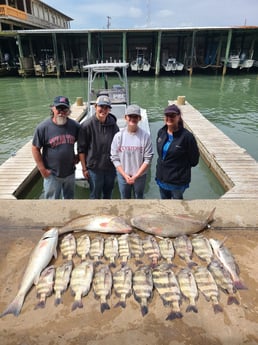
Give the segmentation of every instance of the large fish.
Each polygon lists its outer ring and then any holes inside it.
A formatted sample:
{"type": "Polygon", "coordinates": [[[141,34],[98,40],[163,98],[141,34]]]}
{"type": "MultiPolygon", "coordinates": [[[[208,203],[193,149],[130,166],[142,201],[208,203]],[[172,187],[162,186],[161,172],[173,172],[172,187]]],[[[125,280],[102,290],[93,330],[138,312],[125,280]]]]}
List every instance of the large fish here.
{"type": "Polygon", "coordinates": [[[83,230],[96,232],[107,233],[130,233],[132,230],[131,226],[127,224],[123,218],[118,216],[112,215],[84,215],[73,219],[68,222],[63,226],[59,228],[59,235],[67,232],[76,231],[83,231],[83,230]]]}
{"type": "Polygon", "coordinates": [[[157,236],[166,237],[176,237],[185,234],[191,234],[196,233],[202,230],[207,227],[209,223],[213,222],[213,216],[215,211],[215,207],[208,217],[202,220],[197,219],[193,217],[186,215],[174,215],[149,213],[145,213],[138,216],[133,217],[131,220],[131,224],[135,227],[143,231],[157,236]]]}
{"type": "Polygon", "coordinates": [[[18,316],[22,308],[24,301],[25,297],[33,284],[37,284],[39,278],[42,271],[49,263],[53,256],[57,257],[56,251],[58,240],[58,228],[52,228],[46,232],[45,232],[32,252],[30,256],[29,262],[23,276],[21,284],[17,294],[13,301],[9,304],[5,311],[0,315],[2,317],[8,314],[13,314],[16,316],[18,316]]]}

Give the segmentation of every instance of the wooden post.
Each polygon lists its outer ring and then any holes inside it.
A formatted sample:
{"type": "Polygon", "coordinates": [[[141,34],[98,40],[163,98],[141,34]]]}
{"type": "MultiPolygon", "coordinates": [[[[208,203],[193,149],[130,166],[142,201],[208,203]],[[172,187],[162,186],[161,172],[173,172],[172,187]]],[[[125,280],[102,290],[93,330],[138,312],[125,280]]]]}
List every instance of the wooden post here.
{"type": "Polygon", "coordinates": [[[54,33],[52,33],[53,46],[54,50],[55,61],[56,65],[57,75],[58,79],[60,76],[60,66],[58,52],[57,43],[56,34],[54,33]]]}
{"type": "Polygon", "coordinates": [[[196,31],[193,31],[192,38],[191,56],[190,69],[189,68],[190,76],[191,76],[193,72],[193,61],[194,57],[195,45],[195,39],[196,31]]]}
{"type": "Polygon", "coordinates": [[[122,58],[122,62],[126,62],[127,60],[127,36],[126,32],[123,32],[122,37],[122,42],[123,50],[122,54],[123,54],[122,58]]]}
{"type": "Polygon", "coordinates": [[[226,67],[227,65],[229,54],[231,44],[232,34],[232,29],[229,29],[228,33],[227,44],[226,50],[224,63],[222,75],[224,76],[226,73],[227,67],[226,67]]]}
{"type": "Polygon", "coordinates": [[[156,61],[155,74],[157,77],[160,73],[160,59],[161,43],[162,31],[159,31],[158,34],[158,36],[156,48],[156,61]]]}
{"type": "Polygon", "coordinates": [[[90,64],[92,61],[92,57],[93,59],[92,55],[92,51],[91,47],[92,37],[91,32],[88,32],[88,49],[87,64],[90,64]]]}

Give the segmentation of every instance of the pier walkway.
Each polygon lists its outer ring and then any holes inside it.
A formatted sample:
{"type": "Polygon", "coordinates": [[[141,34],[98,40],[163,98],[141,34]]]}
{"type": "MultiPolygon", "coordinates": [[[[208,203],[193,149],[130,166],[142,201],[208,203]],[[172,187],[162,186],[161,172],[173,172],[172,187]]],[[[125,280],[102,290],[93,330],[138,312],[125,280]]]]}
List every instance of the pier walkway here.
{"type": "MultiPolygon", "coordinates": [[[[187,102],[183,105],[180,105],[186,127],[195,134],[202,157],[208,166],[220,182],[226,192],[221,198],[234,199],[258,199],[258,162],[249,155],[246,150],[240,147],[209,121],[187,102]]],[[[24,188],[30,183],[37,173],[37,168],[31,153],[31,142],[29,142],[18,151],[16,155],[11,157],[0,166],[0,199],[15,199],[24,188]]],[[[79,121],[86,111],[86,104],[78,105],[77,102],[71,108],[72,112],[71,117],[79,121]]],[[[169,103],[176,103],[177,101],[169,101],[169,103]]]]}

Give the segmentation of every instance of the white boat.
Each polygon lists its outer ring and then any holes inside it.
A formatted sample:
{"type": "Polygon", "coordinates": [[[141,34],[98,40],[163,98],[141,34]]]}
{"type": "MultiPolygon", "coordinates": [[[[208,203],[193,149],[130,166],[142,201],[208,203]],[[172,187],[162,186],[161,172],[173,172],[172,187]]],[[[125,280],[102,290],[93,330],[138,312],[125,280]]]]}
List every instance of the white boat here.
{"type": "Polygon", "coordinates": [[[161,66],[163,67],[165,71],[170,72],[170,71],[174,72],[177,71],[182,71],[184,66],[185,65],[181,63],[176,60],[176,58],[168,58],[167,62],[161,66]]]}
{"type": "Polygon", "coordinates": [[[246,58],[246,54],[244,53],[243,52],[240,56],[240,66],[239,64],[240,69],[246,68],[250,68],[254,65],[254,61],[255,60],[251,59],[246,58]]]}
{"type": "MultiPolygon", "coordinates": [[[[233,69],[235,69],[239,67],[240,63],[240,58],[238,54],[230,54],[227,63],[227,67],[229,67],[233,69]]],[[[221,60],[225,65],[225,58],[222,58],[221,60]]]]}
{"type": "MultiPolygon", "coordinates": [[[[83,66],[83,70],[88,72],[88,84],[87,105],[87,109],[85,115],[81,121],[81,123],[95,114],[95,105],[97,97],[101,95],[106,95],[110,98],[112,107],[111,112],[117,119],[117,124],[120,129],[126,126],[125,115],[126,107],[130,104],[129,89],[128,85],[127,70],[129,64],[125,62],[109,62],[105,63],[100,63],[87,65],[83,66]],[[96,85],[100,82],[104,82],[103,87],[96,88],[96,85]],[[109,87],[109,79],[111,80],[113,86],[109,87]]],[[[141,108],[141,121],[139,122],[139,126],[150,134],[150,129],[146,109],[141,108]]],[[[80,162],[76,167],[76,180],[85,180],[82,171],[80,162]]]]}
{"type": "Polygon", "coordinates": [[[137,52],[137,55],[135,60],[131,61],[130,66],[130,67],[132,71],[140,73],[141,71],[145,72],[149,72],[151,67],[151,66],[150,62],[146,59],[145,55],[145,51],[148,49],[145,47],[138,47],[136,48],[137,52]]]}

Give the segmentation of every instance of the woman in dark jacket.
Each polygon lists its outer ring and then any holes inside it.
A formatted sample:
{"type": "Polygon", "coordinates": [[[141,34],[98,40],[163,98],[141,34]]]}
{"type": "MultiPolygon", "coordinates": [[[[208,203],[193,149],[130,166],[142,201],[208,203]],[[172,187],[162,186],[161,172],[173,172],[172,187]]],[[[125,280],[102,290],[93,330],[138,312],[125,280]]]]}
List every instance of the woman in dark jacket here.
{"type": "Polygon", "coordinates": [[[164,117],[165,125],[158,132],[156,142],[158,157],[156,169],[156,181],[159,187],[161,199],[183,199],[183,194],[186,188],[188,188],[191,180],[191,168],[197,165],[199,160],[199,152],[197,144],[193,134],[183,127],[183,122],[180,109],[174,104],[167,107],[164,112],[165,118],[164,117]]]}

